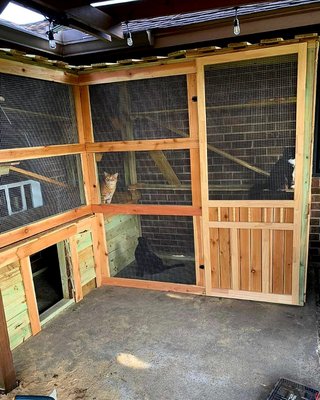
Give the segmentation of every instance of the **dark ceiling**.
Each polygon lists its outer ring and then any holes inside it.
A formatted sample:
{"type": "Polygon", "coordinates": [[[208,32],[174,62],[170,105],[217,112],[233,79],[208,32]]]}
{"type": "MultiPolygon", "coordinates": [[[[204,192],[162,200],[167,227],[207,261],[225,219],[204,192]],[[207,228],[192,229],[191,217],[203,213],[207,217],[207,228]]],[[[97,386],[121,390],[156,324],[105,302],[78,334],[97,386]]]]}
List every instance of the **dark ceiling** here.
{"type": "MultiPolygon", "coordinates": [[[[317,31],[320,20],[320,1],[296,0],[275,1],[250,0],[140,0],[127,3],[104,6],[97,8],[90,5],[92,1],[82,0],[63,1],[59,0],[18,0],[17,3],[38,12],[53,20],[54,24],[65,27],[56,34],[57,48],[53,50],[48,48],[45,23],[41,33],[41,24],[22,28],[0,21],[0,46],[14,48],[47,56],[62,59],[70,63],[88,63],[152,55],[160,55],[179,48],[197,47],[225,40],[243,40],[255,35],[285,34],[289,30],[299,32],[317,31]],[[239,39],[233,35],[232,26],[235,6],[239,6],[239,16],[241,23],[241,34],[239,39]],[[129,47],[126,40],[128,32],[125,24],[126,20],[132,33],[134,45],[129,47]]],[[[9,1],[0,1],[0,13],[9,1]]]]}

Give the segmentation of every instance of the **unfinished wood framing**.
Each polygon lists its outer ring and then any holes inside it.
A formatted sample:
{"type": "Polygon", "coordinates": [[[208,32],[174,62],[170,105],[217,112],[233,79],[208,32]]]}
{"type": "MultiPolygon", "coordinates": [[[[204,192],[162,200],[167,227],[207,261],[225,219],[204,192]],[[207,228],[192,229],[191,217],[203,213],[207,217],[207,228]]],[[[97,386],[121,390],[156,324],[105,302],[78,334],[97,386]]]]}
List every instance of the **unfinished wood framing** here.
{"type": "MultiPolygon", "coordinates": [[[[0,268],[20,261],[29,318],[24,338],[34,334],[41,329],[30,268],[30,255],[62,241],[67,244],[76,301],[80,301],[87,292],[96,286],[109,285],[133,287],[289,304],[302,305],[304,301],[307,259],[308,214],[310,199],[310,187],[313,121],[314,117],[315,75],[317,61],[318,41],[314,39],[309,41],[249,48],[238,50],[228,49],[209,56],[201,54],[190,60],[157,61],[151,66],[138,65],[76,74],[14,61],[0,60],[0,72],[74,85],[73,91],[78,133],[78,143],[0,150],[0,157],[4,173],[8,173],[7,164],[25,160],[72,155],[80,155],[86,205],[1,234],[0,268]],[[266,179],[271,174],[266,170],[207,141],[205,66],[251,60],[262,61],[265,57],[298,54],[297,97],[266,100],[264,106],[281,103],[291,105],[296,103],[296,179],[293,200],[209,200],[209,191],[227,193],[231,190],[247,193],[250,188],[243,185],[214,185],[208,181],[208,151],[266,179]],[[195,253],[195,284],[190,285],[111,277],[110,271],[118,267],[110,263],[107,246],[105,217],[123,214],[137,216],[171,216],[192,217],[195,253]],[[189,134],[145,113],[144,118],[161,129],[168,129],[172,138],[144,140],[134,140],[132,120],[122,126],[120,141],[94,142],[89,86],[93,85],[174,76],[186,76],[187,88],[187,103],[189,134]],[[133,152],[126,159],[126,185],[132,190],[149,190],[153,192],[171,190],[192,191],[192,205],[118,204],[100,204],[99,182],[97,170],[97,153],[133,152]],[[136,152],[149,152],[167,182],[157,184],[138,182],[136,152]],[[186,150],[190,155],[190,168],[191,182],[183,183],[165,155],[165,150],[186,150]]],[[[11,164],[11,170],[37,180],[61,187],[66,186],[57,179],[47,178],[45,173],[35,173],[11,164]]],[[[124,101],[120,108],[125,120],[134,113],[124,101]]],[[[231,105],[230,110],[257,106],[250,103],[231,105]]],[[[130,237],[127,244],[132,251],[136,238],[130,237]]],[[[141,235],[141,226],[131,230],[136,235],[141,235]]],[[[114,238],[110,237],[111,247],[114,251],[114,238]]],[[[13,337],[14,346],[22,342],[13,337]]],[[[125,259],[132,262],[132,254],[125,259]]],[[[170,113],[178,112],[174,108],[170,113]]]]}

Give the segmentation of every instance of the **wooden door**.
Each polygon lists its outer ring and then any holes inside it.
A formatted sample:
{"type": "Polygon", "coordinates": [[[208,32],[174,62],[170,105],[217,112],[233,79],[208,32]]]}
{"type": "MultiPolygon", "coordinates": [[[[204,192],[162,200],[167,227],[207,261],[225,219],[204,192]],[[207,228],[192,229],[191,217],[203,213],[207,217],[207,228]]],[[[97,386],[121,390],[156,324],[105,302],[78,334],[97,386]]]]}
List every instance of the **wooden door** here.
{"type": "Polygon", "coordinates": [[[299,275],[300,263],[301,228],[303,207],[302,196],[303,156],[306,151],[304,140],[304,126],[307,44],[302,43],[269,49],[248,50],[242,53],[217,55],[197,60],[199,133],[201,160],[201,190],[203,218],[202,225],[206,294],[216,296],[293,304],[301,304],[299,292],[304,276],[299,275]],[[291,166],[295,159],[295,169],[291,166]]]}

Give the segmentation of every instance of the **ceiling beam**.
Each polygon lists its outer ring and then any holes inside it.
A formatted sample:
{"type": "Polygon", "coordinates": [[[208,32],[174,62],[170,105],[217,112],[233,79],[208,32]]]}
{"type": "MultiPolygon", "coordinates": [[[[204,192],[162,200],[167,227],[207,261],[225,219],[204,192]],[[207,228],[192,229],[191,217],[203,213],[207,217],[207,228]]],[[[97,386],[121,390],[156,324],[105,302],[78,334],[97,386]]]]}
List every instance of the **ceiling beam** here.
{"type": "Polygon", "coordinates": [[[100,10],[89,5],[90,6],[79,7],[66,10],[66,14],[68,18],[79,22],[82,24],[92,28],[99,32],[105,33],[116,38],[120,39],[124,38],[121,24],[115,24],[112,17],[104,12],[100,10]]]}

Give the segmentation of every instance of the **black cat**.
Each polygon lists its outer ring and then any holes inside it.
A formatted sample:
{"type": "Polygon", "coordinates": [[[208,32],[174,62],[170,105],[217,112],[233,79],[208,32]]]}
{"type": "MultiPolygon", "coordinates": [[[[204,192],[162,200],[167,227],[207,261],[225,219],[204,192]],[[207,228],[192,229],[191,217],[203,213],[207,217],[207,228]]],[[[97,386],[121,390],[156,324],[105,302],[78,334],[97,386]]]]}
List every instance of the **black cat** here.
{"type": "Polygon", "coordinates": [[[161,259],[153,252],[146,238],[142,237],[138,237],[138,244],[135,251],[135,257],[137,265],[137,276],[143,277],[145,273],[146,274],[154,274],[162,272],[166,270],[171,269],[177,267],[183,267],[184,265],[183,263],[171,265],[165,265],[161,259]]]}
{"type": "Polygon", "coordinates": [[[251,199],[257,199],[261,198],[266,199],[269,195],[273,198],[277,191],[277,198],[286,197],[286,190],[294,187],[294,180],[295,156],[293,148],[285,148],[282,155],[278,160],[272,167],[270,171],[270,176],[263,182],[259,182],[252,186],[250,190],[249,197],[251,199]],[[282,196],[281,192],[283,192],[283,196],[282,196]]]}

